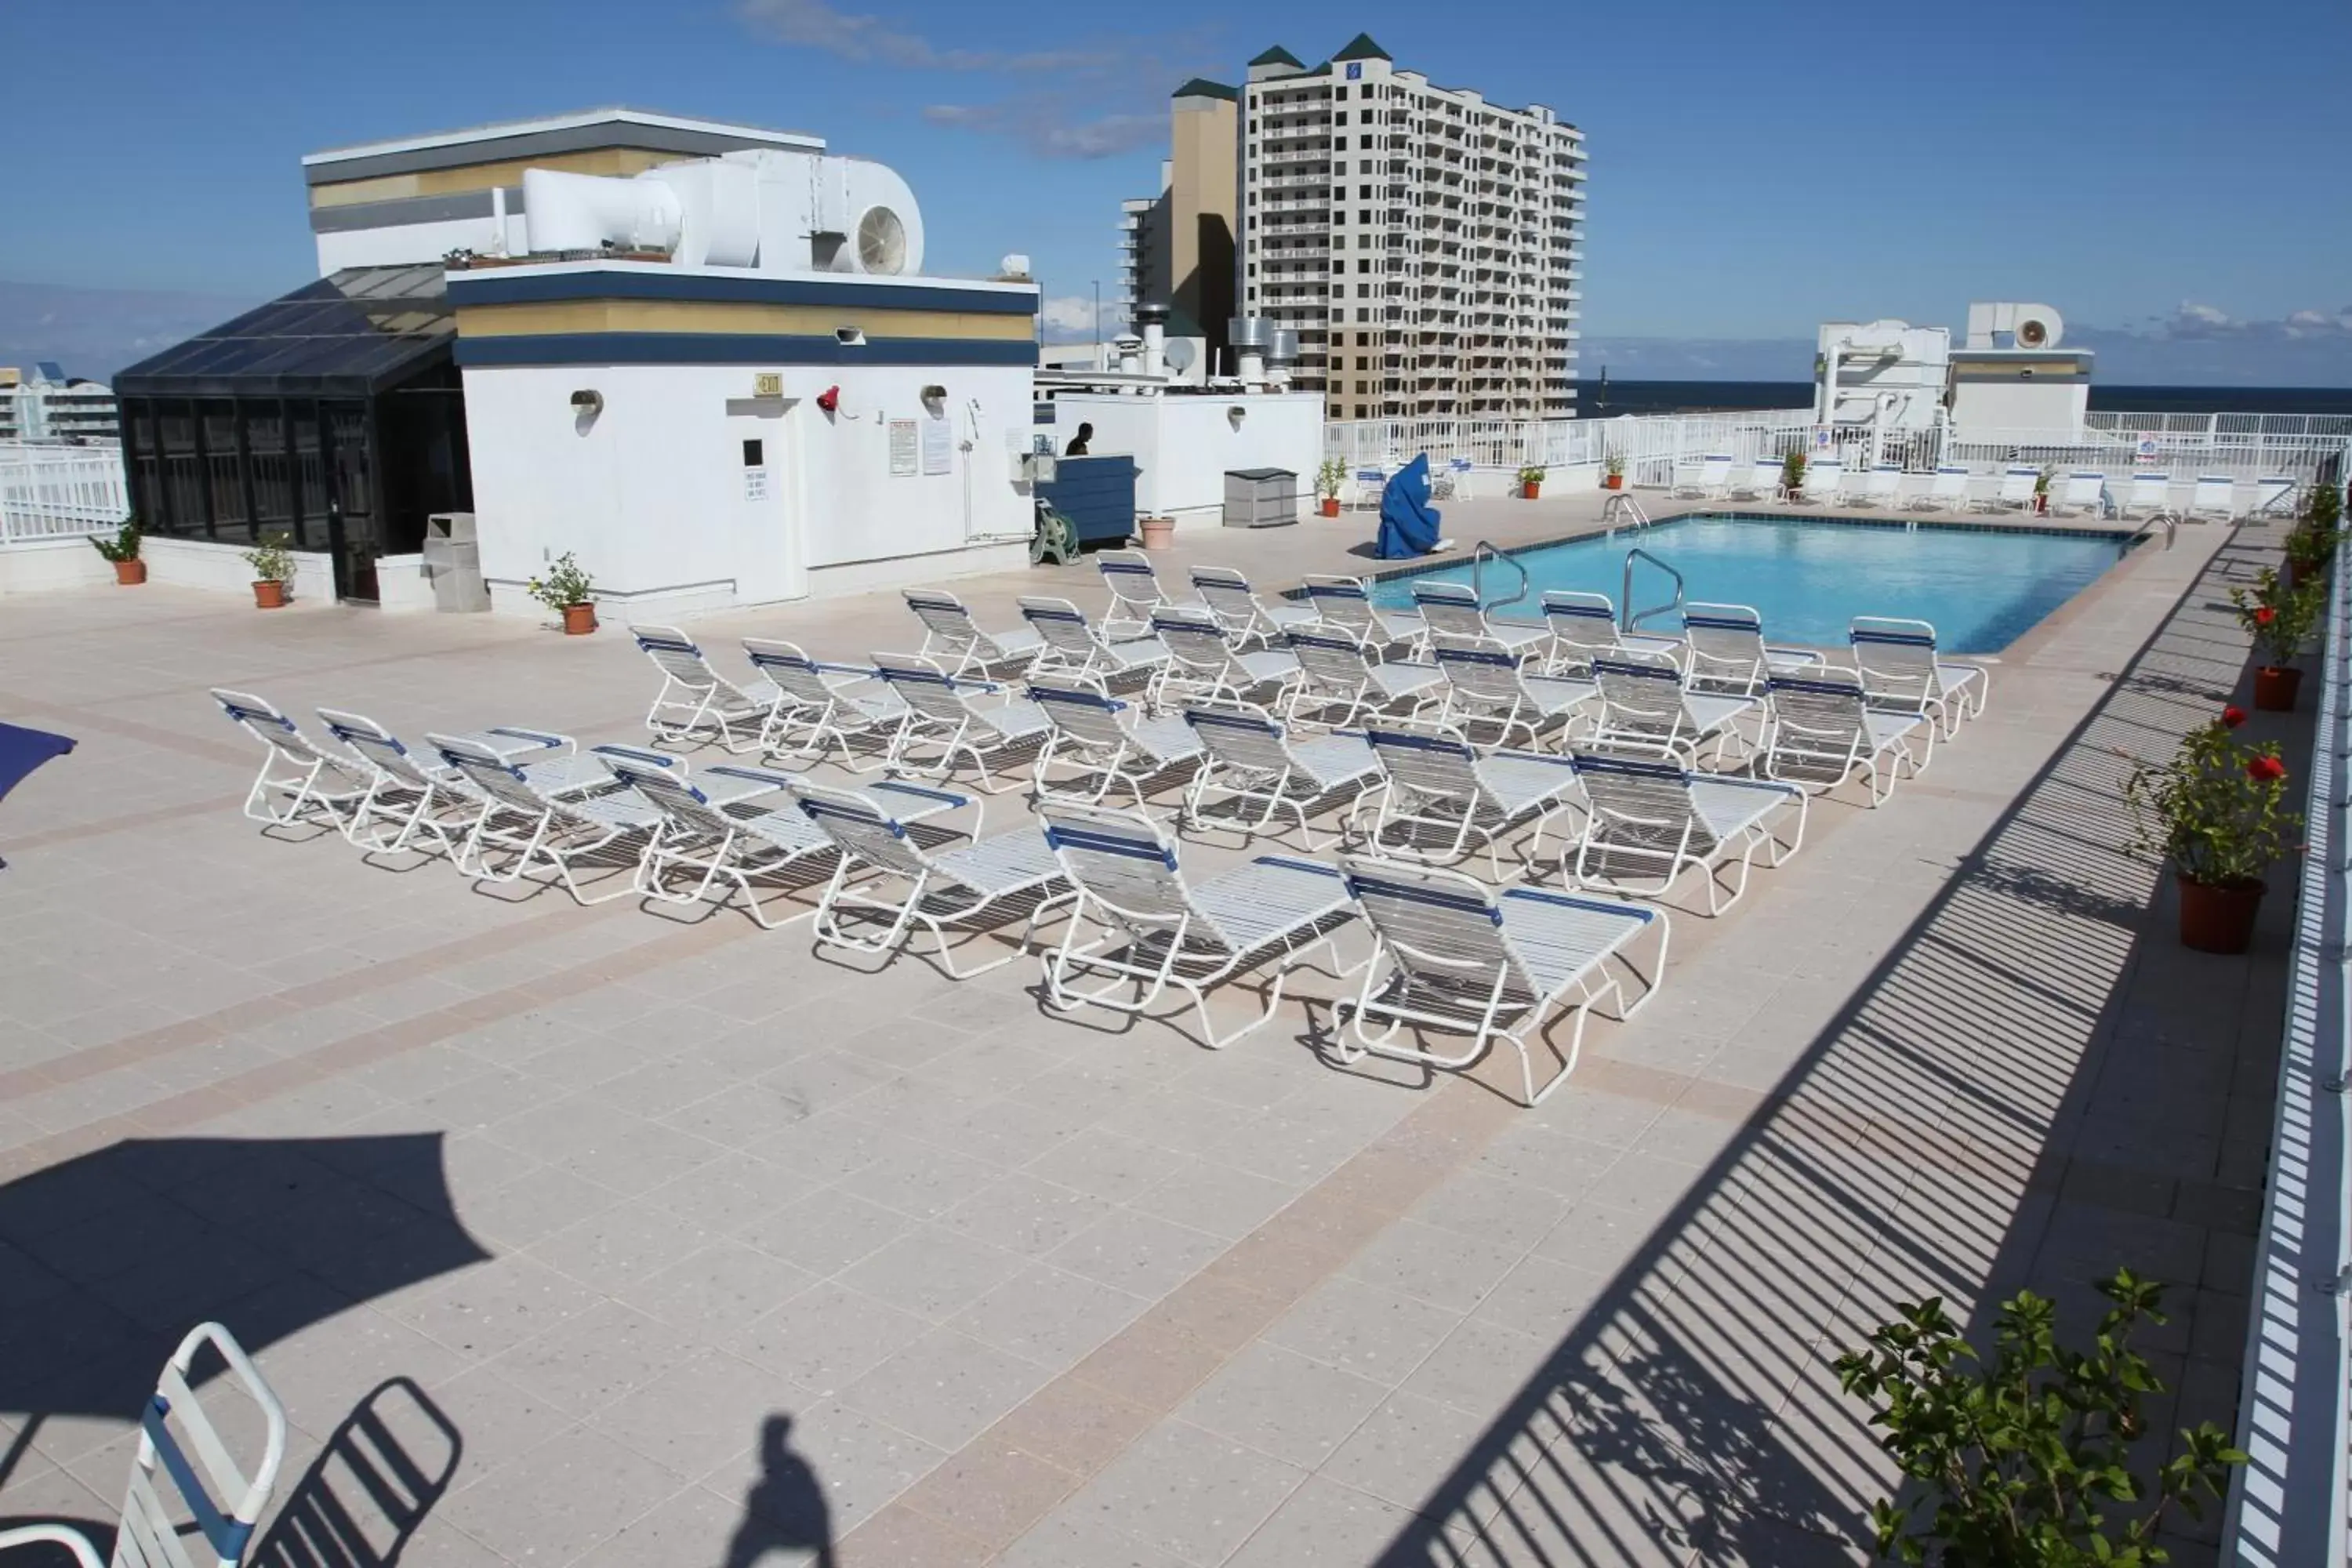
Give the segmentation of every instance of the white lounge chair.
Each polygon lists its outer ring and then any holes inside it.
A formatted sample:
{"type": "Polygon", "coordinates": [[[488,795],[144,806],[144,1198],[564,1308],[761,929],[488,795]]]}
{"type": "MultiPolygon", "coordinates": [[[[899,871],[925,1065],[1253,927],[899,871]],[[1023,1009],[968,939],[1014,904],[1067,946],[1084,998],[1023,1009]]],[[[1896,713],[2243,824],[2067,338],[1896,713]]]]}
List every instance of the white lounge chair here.
{"type": "Polygon", "coordinates": [[[1849,497],[1850,504],[1866,508],[1891,510],[1898,509],[1904,472],[1900,465],[1881,463],[1873,465],[1864,475],[1860,491],[1849,497]]]}
{"type": "Polygon", "coordinates": [[[1749,605],[1690,602],[1684,607],[1684,674],[1690,689],[1718,695],[1750,697],[1761,695],[1767,679],[1774,673],[1794,672],[1821,664],[1822,655],[1812,649],[1765,643],[1759,612],[1749,605]]]}
{"type": "Polygon", "coordinates": [[[1864,778],[1873,809],[1887,798],[1906,767],[1913,778],[1924,772],[1932,757],[1936,729],[1924,710],[1870,705],[1862,675],[1855,671],[1827,667],[1798,675],[1774,675],[1768,686],[1769,725],[1762,765],[1766,777],[1827,792],[1859,772],[1864,778]]]}
{"type": "Polygon", "coordinates": [[[1803,471],[1801,482],[1795,496],[1782,495],[1782,500],[1792,504],[1833,505],[1845,479],[1845,466],[1841,458],[1815,458],[1810,460],[1803,471]]]}
{"type": "Polygon", "coordinates": [[[926,628],[925,639],[918,653],[939,660],[951,676],[987,672],[1001,667],[1021,667],[1034,659],[1046,645],[1035,630],[1026,627],[992,634],[980,628],[967,607],[954,595],[938,590],[905,590],[903,598],[926,628]]]}
{"type": "Polygon", "coordinates": [[[1151,557],[1141,550],[1101,550],[1093,557],[1110,598],[1101,623],[1106,637],[1111,635],[1114,627],[1148,628],[1156,610],[1173,602],[1160,584],[1151,557]]]}
{"type": "Polygon", "coordinates": [[[244,803],[243,815],[269,827],[318,826],[345,833],[352,816],[371,793],[375,782],[370,771],[321,748],[303,733],[290,718],[261,697],[226,689],[214,689],[209,692],[228,717],[265,746],[264,761],[244,803]]]}
{"type": "MultiPolygon", "coordinates": [[[[418,756],[384,726],[362,715],[323,708],[316,710],[327,731],[374,774],[369,791],[353,808],[345,825],[346,837],[369,853],[400,853],[411,848],[421,836],[429,836],[453,858],[464,832],[483,804],[481,794],[461,774],[445,763],[418,756]],[[371,834],[371,823],[385,825],[371,834]]],[[[483,733],[517,742],[527,749],[512,755],[529,782],[552,795],[609,787],[614,773],[599,757],[580,754],[565,738],[528,731],[503,729],[483,733]]]]}
{"type": "Polygon", "coordinates": [[[740,752],[759,748],[782,692],[765,676],[740,686],[719,675],[693,639],[675,626],[632,625],[627,628],[640,648],[661,672],[664,679],[645,718],[646,728],[657,743],[689,744],[715,738],[728,751],[740,752]]]}
{"type": "Polygon", "coordinates": [[[834,841],[840,858],[820,900],[813,931],[819,943],[867,954],[894,954],[916,927],[930,933],[942,968],[951,978],[965,979],[1013,962],[1029,951],[1031,938],[1046,915],[1076,900],[1051,847],[1035,828],[1025,826],[941,851],[926,848],[870,795],[826,789],[796,778],[786,784],[814,823],[834,841]],[[948,934],[950,928],[971,927],[974,941],[985,937],[987,921],[1008,907],[1026,918],[1021,942],[1014,952],[968,969],[958,968],[948,934]],[[896,886],[896,900],[870,896],[878,883],[896,886]],[[879,925],[879,934],[855,928],[879,925]]]}
{"type": "Polygon", "coordinates": [[[1615,606],[1606,595],[1570,590],[1546,590],[1539,599],[1552,638],[1544,658],[1547,674],[1588,679],[1593,658],[1610,656],[1628,647],[1671,655],[1679,654],[1680,639],[1648,634],[1622,634],[1618,630],[1615,606]]]}
{"type": "Polygon", "coordinates": [[[1990,673],[1980,665],[1943,661],[1938,658],[1935,627],[1926,621],[1894,617],[1854,617],[1849,628],[1853,661],[1871,702],[1902,710],[1922,710],[1938,722],[1946,737],[1955,736],[1960,719],[1982,714],[1989,696],[1990,673]]]}
{"type": "MultiPolygon", "coordinates": [[[[613,773],[661,811],[666,818],[647,853],[641,886],[646,898],[688,906],[714,901],[714,909],[723,908],[738,890],[753,920],[764,929],[775,929],[814,913],[814,907],[781,921],[772,919],[753,886],[754,879],[772,879],[793,866],[831,852],[835,846],[787,794],[793,774],[722,765],[708,770],[701,785],[675,772],[616,758],[613,773]],[[690,889],[673,886],[679,874],[696,879],[690,889]]],[[[866,786],[875,797],[887,801],[900,822],[917,822],[975,804],[967,796],[901,783],[887,782],[866,786]]]]}
{"type": "Polygon", "coordinates": [[[995,682],[947,677],[933,661],[917,656],[877,654],[871,656],[884,680],[908,709],[892,740],[887,758],[887,764],[917,776],[951,780],[961,756],[976,770],[978,787],[990,794],[1001,793],[1012,781],[996,782],[996,770],[1010,760],[1034,753],[1051,733],[1052,723],[1035,703],[1009,696],[995,682]],[[918,757],[918,747],[931,752],[918,757]]]}
{"type": "Polygon", "coordinates": [[[1207,756],[1185,791],[1184,823],[1196,832],[1206,829],[1211,798],[1259,807],[1256,818],[1239,824],[1245,837],[1265,830],[1278,811],[1287,810],[1297,822],[1303,847],[1311,851],[1318,847],[1308,819],[1327,805],[1343,804],[1351,812],[1383,776],[1379,762],[1360,735],[1297,739],[1266,713],[1244,707],[1188,704],[1181,713],[1203,745],[1207,756]]]}
{"type": "Polygon", "coordinates": [[[1665,656],[1630,649],[1593,661],[1593,675],[1601,692],[1601,710],[1593,744],[1597,747],[1646,752],[1678,759],[1696,770],[1700,750],[1711,741],[1717,763],[1726,760],[1732,741],[1747,742],[1738,730],[1738,721],[1759,709],[1756,698],[1691,692],[1676,663],[1665,656]]]}
{"type": "Polygon", "coordinates": [[[803,754],[820,760],[830,748],[838,748],[844,766],[857,773],[880,765],[909,710],[904,700],[873,668],[816,661],[794,644],[778,639],[745,638],[744,647],[750,660],[781,692],[761,744],[772,756],[803,754]],[[852,741],[867,741],[877,755],[862,764],[853,751],[852,741]]]}
{"type": "Polygon", "coordinates": [[[1744,479],[1730,481],[1727,492],[1728,499],[1754,501],[1769,501],[1777,498],[1782,471],[1782,463],[1779,458],[1759,456],[1752,461],[1744,479]]]}
{"type": "Polygon", "coordinates": [[[1061,941],[1044,960],[1048,1001],[1066,1012],[1089,1005],[1132,1015],[1144,1014],[1171,985],[1191,997],[1206,1046],[1221,1049],[1265,1024],[1278,1009],[1286,975],[1318,945],[1328,951],[1335,976],[1353,973],[1340,957],[1331,933],[1354,916],[1353,901],[1339,871],[1316,862],[1265,856],[1194,886],[1184,877],[1178,843],[1145,816],[1050,802],[1040,805],[1046,838],[1077,896],[1061,941]],[[1277,961],[1263,1010],[1221,1037],[1209,1011],[1206,992],[1271,960],[1277,961]]]}
{"type": "Polygon", "coordinates": [[[1563,871],[1580,885],[1662,900],[1687,870],[1706,873],[1708,913],[1719,916],[1745,893],[1750,866],[1760,852],[1767,867],[1779,867],[1801,848],[1809,796],[1794,784],[1702,775],[1653,757],[1580,751],[1571,759],[1588,804],[1584,829],[1571,858],[1563,851],[1563,871]],[[1771,822],[1794,811],[1794,833],[1784,840],[1771,822]],[[1727,897],[1721,873],[1736,866],[1727,897]]]}
{"type": "MultiPolygon", "coordinates": [[[[554,872],[560,884],[584,907],[639,891],[646,855],[664,817],[660,810],[634,790],[617,785],[605,793],[554,793],[533,784],[523,767],[478,738],[429,732],[425,739],[480,793],[483,804],[453,860],[460,873],[491,887],[520,882],[542,868],[554,872]],[[579,880],[578,868],[601,865],[627,874],[593,898],[579,880]]],[[[685,763],[677,757],[639,748],[599,747],[594,753],[609,761],[627,760],[647,768],[682,771],[685,763]]]]}
{"type": "Polygon", "coordinates": [[[2052,503],[2050,510],[2058,515],[2087,514],[2095,517],[2102,516],[2105,510],[2105,474],[2102,471],[2069,471],[2058,494],[2052,503]]]}
{"type": "Polygon", "coordinates": [[[1323,728],[1347,728],[1367,717],[1402,710],[1418,712],[1435,698],[1444,675],[1433,665],[1374,661],[1361,644],[1339,631],[1319,628],[1288,633],[1285,642],[1299,663],[1299,678],[1291,691],[1286,717],[1294,723],[1311,721],[1323,728]]]}
{"type": "Polygon", "coordinates": [[[1709,453],[1703,456],[1696,464],[1687,466],[1677,465],[1669,497],[1712,498],[1721,493],[1728,487],[1734,458],[1728,454],[1709,453]]]}
{"type": "Polygon", "coordinates": [[[2200,474],[2195,479],[2191,500],[2184,515],[2189,518],[2206,518],[2226,521],[2236,516],[2234,501],[2235,479],[2229,475],[2200,474]]]}
{"type": "Polygon", "coordinates": [[[1467,584],[1415,580],[1411,587],[1424,630],[1420,651],[1425,655],[1435,637],[1489,640],[1521,657],[1549,642],[1550,633],[1547,626],[1490,619],[1480,605],[1474,589],[1467,584]]]}
{"type": "Polygon", "coordinates": [[[1426,628],[1419,613],[1376,606],[1363,581],[1353,577],[1326,574],[1309,574],[1301,579],[1307,600],[1321,622],[1351,637],[1377,657],[1396,644],[1412,645],[1425,636],[1426,628]]]}
{"type": "Polygon", "coordinates": [[[1449,486],[1449,500],[1466,500],[1475,499],[1474,487],[1475,464],[1473,458],[1466,456],[1455,455],[1447,459],[1444,468],[1449,486]]]}
{"type": "Polygon", "coordinates": [[[2120,516],[2126,520],[2148,518],[2169,510],[2170,474],[2136,469],[2133,473],[2125,502],[2120,510],[2120,516]]]}
{"type": "Polygon", "coordinates": [[[1215,615],[1204,606],[1165,605],[1153,616],[1151,631],[1170,651],[1169,660],[1160,667],[1150,690],[1151,706],[1165,712],[1179,700],[1279,702],[1298,673],[1298,661],[1291,652],[1270,649],[1236,652],[1215,615]]]}
{"type": "Polygon", "coordinates": [[[1352,856],[1342,858],[1349,890],[1378,940],[1360,995],[1334,1009],[1335,1032],[1345,1019],[1337,1052],[1344,1062],[1372,1055],[1455,1071],[1476,1064],[1498,1039],[1517,1049],[1522,1065],[1523,1103],[1534,1107],[1575,1070],[1589,1012],[1596,1005],[1612,1005],[1616,1018],[1631,1017],[1654,994],[1663,977],[1672,926],[1665,911],[1638,905],[1520,887],[1497,892],[1457,872],[1352,856]],[[1545,1026],[1558,1015],[1574,1016],[1567,1046],[1551,1046],[1561,1065],[1538,1087],[1534,1078],[1529,1036],[1549,1037],[1545,1026]],[[1416,1039],[1431,1030],[1470,1035],[1467,1047],[1451,1054],[1396,1041],[1409,1028],[1416,1039]],[[1628,950],[1654,932],[1657,946],[1645,973],[1628,958],[1628,950]],[[1640,981],[1639,994],[1628,997],[1627,977],[1640,981]]]}
{"type": "Polygon", "coordinates": [[[1910,503],[1912,510],[1927,511],[1938,510],[1959,512],[1967,508],[1970,471],[1966,466],[1947,464],[1937,466],[1927,489],[1910,503]]]}
{"type": "Polygon", "coordinates": [[[1269,603],[1259,599],[1247,578],[1241,572],[1228,568],[1202,566],[1193,568],[1190,576],[1197,596],[1216,616],[1229,639],[1239,648],[1254,643],[1272,647],[1286,630],[1312,626],[1319,617],[1309,605],[1281,601],[1269,603]]]}
{"type": "Polygon", "coordinates": [[[1530,823],[1536,831],[1519,858],[1524,871],[1541,855],[1544,833],[1557,816],[1576,807],[1580,795],[1572,767],[1565,756],[1497,749],[1482,754],[1454,731],[1439,726],[1374,724],[1364,734],[1382,769],[1382,782],[1366,796],[1360,816],[1369,810],[1372,823],[1363,835],[1377,853],[1447,864],[1465,858],[1475,843],[1485,847],[1495,880],[1504,877],[1499,847],[1503,837],[1530,823]],[[1402,843],[1391,846],[1387,835],[1396,826],[1408,830],[1402,843]],[[1423,834],[1435,835],[1436,849],[1418,842],[1423,834]]]}
{"type": "Polygon", "coordinates": [[[1199,765],[1206,751],[1192,728],[1178,717],[1149,717],[1129,703],[1083,687],[1050,684],[1041,677],[1028,685],[1028,697],[1053,726],[1035,762],[1034,776],[1039,798],[1099,803],[1115,785],[1124,785],[1141,810],[1151,787],[1177,770],[1199,765]],[[1078,768],[1099,780],[1091,790],[1074,791],[1059,787],[1049,773],[1055,763],[1078,768]]]}
{"type": "Polygon", "coordinates": [[[2294,516],[2296,500],[2301,489],[2300,480],[2292,476],[2265,476],[2254,480],[2254,497],[2247,515],[2253,517],[2294,516]]]}
{"type": "Polygon", "coordinates": [[[1150,679],[1170,656],[1165,645],[1151,636],[1113,639],[1098,629],[1068,600],[1041,596],[1023,596],[1019,602],[1024,616],[1047,645],[1032,669],[1040,672],[1048,669],[1097,677],[1109,683],[1127,679],[1150,679]]]}
{"type": "Polygon", "coordinates": [[[2032,507],[2041,470],[2030,466],[2011,465],[2003,469],[1995,490],[1975,501],[1977,509],[1984,511],[2025,510],[2032,507]]]}
{"type": "MultiPolygon", "coordinates": [[[[160,1373],[154,1393],[137,1415],[142,1429],[115,1531],[111,1557],[101,1557],[96,1545],[69,1524],[42,1523],[0,1530],[0,1555],[18,1547],[43,1544],[59,1546],[81,1568],[194,1568],[198,1562],[233,1568],[244,1562],[261,1517],[272,1498],[286,1451],[287,1424],[282,1404],[230,1332],[217,1322],[203,1322],[186,1333],[160,1373]],[[205,1396],[217,1405],[232,1383],[260,1415],[259,1456],[239,1458],[188,1378],[198,1351],[209,1343],[226,1363],[227,1376],[205,1383],[205,1396]]],[[[250,1432],[250,1417],[232,1424],[231,1432],[250,1432]]]]}
{"type": "Polygon", "coordinates": [[[1597,689],[1589,680],[1529,674],[1515,653],[1491,638],[1457,638],[1440,635],[1433,659],[1446,681],[1446,694],[1436,721],[1442,724],[1455,724],[1476,719],[1497,725],[1496,743],[1509,745],[1514,731],[1524,731],[1530,750],[1540,746],[1542,733],[1556,725],[1570,729],[1578,711],[1597,697],[1597,689]]]}
{"type": "Polygon", "coordinates": [[[1349,510],[1379,510],[1390,475],[1383,468],[1363,467],[1352,470],[1349,491],[1346,504],[1349,510]]]}

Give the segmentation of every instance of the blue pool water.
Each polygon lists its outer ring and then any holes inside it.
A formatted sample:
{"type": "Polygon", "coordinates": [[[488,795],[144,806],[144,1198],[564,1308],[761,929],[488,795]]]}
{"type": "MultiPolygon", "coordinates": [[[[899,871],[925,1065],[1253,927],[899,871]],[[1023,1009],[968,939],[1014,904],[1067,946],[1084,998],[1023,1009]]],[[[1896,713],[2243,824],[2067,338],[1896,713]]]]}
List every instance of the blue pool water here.
{"type": "MultiPolygon", "coordinates": [[[[1523,551],[1514,557],[1533,579],[1528,599],[1499,613],[1508,618],[1537,619],[1537,595],[1549,588],[1599,592],[1621,601],[1625,552],[1637,546],[1670,564],[1685,577],[1687,600],[1751,605],[1774,641],[1824,647],[1843,646],[1850,619],[1860,615],[1928,620],[1947,651],[1985,654],[2004,648],[2119,559],[2116,540],[2075,535],[1920,525],[1914,529],[1797,520],[1696,516],[1637,530],[1523,551]]],[[[1471,581],[1470,567],[1463,563],[1376,583],[1372,596],[1383,606],[1410,607],[1413,580],[1471,581]]],[[[1671,602],[1672,580],[1643,561],[1635,564],[1633,595],[1637,607],[1671,602]]],[[[1508,567],[1487,564],[1484,587],[1489,602],[1516,591],[1517,579],[1508,567]]],[[[1643,623],[1648,629],[1674,630],[1668,616],[1643,623]]]]}

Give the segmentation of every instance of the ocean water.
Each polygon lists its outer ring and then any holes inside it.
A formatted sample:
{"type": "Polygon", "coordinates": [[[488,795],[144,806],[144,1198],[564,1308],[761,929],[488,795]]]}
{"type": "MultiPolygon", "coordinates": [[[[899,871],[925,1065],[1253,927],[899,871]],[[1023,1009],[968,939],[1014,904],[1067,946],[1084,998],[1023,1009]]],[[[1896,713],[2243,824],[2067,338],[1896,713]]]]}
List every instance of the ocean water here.
{"type": "MultiPolygon", "coordinates": [[[[1588,379],[1579,383],[1579,407],[1582,417],[1701,411],[1809,407],[1814,400],[1811,382],[1610,381],[1604,405],[1598,402],[1602,391],[1597,380],[1588,379]]],[[[2158,413],[2286,413],[2352,415],[2352,388],[2269,388],[2107,385],[2094,383],[2090,395],[2091,409],[2158,413]]]]}
{"type": "MultiPolygon", "coordinates": [[[[1521,552],[1513,556],[1531,579],[1527,599],[1496,612],[1504,618],[1535,620],[1541,592],[1557,589],[1602,593],[1622,608],[1626,553],[1636,546],[1683,574],[1686,601],[1739,604],[1757,609],[1770,639],[1823,647],[1843,647],[1853,617],[1869,616],[1920,619],[1933,624],[1947,651],[1990,654],[2013,642],[2116,562],[2123,551],[2114,538],[2022,530],[1892,525],[1706,515],[1521,552]]],[[[1410,607],[1414,580],[1472,581],[1467,565],[1455,565],[1378,582],[1372,597],[1384,607],[1410,607]]],[[[1671,602],[1672,580],[1647,563],[1636,563],[1633,594],[1638,607],[1671,602]]],[[[1489,603],[1516,590],[1517,577],[1506,567],[1488,565],[1483,589],[1489,603]]],[[[1652,630],[1679,630],[1670,616],[1643,623],[1652,630]]]]}

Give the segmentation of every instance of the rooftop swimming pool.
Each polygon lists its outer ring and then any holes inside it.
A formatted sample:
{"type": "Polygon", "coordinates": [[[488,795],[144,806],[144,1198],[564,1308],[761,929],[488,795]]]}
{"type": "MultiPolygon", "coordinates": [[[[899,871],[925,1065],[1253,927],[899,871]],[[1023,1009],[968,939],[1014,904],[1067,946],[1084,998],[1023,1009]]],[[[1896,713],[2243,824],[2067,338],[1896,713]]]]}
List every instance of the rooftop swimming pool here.
{"type": "MultiPolygon", "coordinates": [[[[1821,647],[1842,646],[1856,616],[1898,616],[1929,621],[1948,651],[1986,654],[2004,648],[2115,563],[2123,552],[2118,538],[2077,532],[1700,515],[1515,552],[1532,582],[1526,600],[1498,612],[1507,618],[1536,619],[1538,595],[1554,589],[1598,592],[1622,601],[1626,552],[1637,546],[1683,574],[1686,600],[1753,605],[1772,640],[1821,647]]],[[[1461,563],[1374,584],[1373,600],[1385,607],[1410,607],[1414,581],[1471,582],[1471,566],[1461,563]]],[[[1673,581],[1647,562],[1635,562],[1633,594],[1636,609],[1671,601],[1673,581]]],[[[1518,579],[1507,564],[1485,566],[1484,588],[1489,603],[1516,592],[1518,579]]],[[[1672,627],[1668,616],[1644,623],[1654,630],[1672,627]]]]}

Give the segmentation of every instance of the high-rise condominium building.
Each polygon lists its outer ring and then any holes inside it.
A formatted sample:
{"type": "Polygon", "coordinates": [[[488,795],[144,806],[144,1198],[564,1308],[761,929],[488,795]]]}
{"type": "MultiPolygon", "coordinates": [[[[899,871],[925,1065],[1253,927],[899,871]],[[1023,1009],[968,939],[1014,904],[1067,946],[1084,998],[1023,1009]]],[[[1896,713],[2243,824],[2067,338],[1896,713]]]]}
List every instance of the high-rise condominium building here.
{"type": "Polygon", "coordinates": [[[1368,36],[1360,35],[1326,63],[1310,68],[1278,47],[1252,60],[1243,105],[1241,311],[1298,331],[1297,387],[1325,391],[1331,419],[1433,416],[1554,419],[1573,416],[1586,160],[1581,133],[1539,104],[1513,110],[1402,68],[1368,36]]]}
{"type": "Polygon", "coordinates": [[[0,366],[0,441],[77,443],[119,439],[117,407],[111,390],[103,384],[68,376],[53,362],[39,362],[29,378],[16,367],[0,366]]]}
{"type": "Polygon", "coordinates": [[[1171,157],[1161,166],[1161,191],[1156,198],[1132,198],[1123,202],[1120,226],[1122,320],[1131,321],[1137,304],[1168,306],[1170,336],[1203,338],[1214,364],[1225,348],[1228,321],[1235,314],[1238,91],[1233,87],[1195,78],[1171,94],[1171,157]]]}

